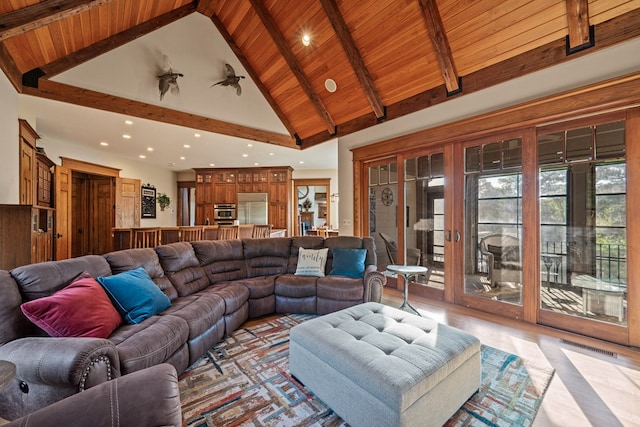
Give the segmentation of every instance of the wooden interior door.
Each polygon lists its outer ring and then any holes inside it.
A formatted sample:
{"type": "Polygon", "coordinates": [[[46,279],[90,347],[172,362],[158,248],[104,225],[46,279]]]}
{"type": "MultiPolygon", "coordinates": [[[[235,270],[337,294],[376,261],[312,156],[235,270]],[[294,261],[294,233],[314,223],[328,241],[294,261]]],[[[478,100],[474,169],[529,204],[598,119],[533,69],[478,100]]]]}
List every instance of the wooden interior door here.
{"type": "Polygon", "coordinates": [[[54,259],[57,260],[67,259],[71,257],[72,230],[72,222],[71,218],[72,208],[72,179],[70,169],[65,167],[56,165],[54,172],[55,210],[56,208],[55,217],[54,252],[54,259]]]}
{"type": "Polygon", "coordinates": [[[141,208],[141,183],[140,179],[122,178],[117,177],[115,181],[116,188],[115,193],[116,202],[115,223],[115,228],[128,228],[140,226],[141,208]]]}
{"type": "Polygon", "coordinates": [[[114,224],[115,212],[114,214],[115,196],[115,180],[110,177],[92,177],[91,182],[91,193],[89,221],[91,227],[90,238],[90,245],[92,254],[103,254],[111,251],[112,247],[112,241],[111,234],[114,224]]]}

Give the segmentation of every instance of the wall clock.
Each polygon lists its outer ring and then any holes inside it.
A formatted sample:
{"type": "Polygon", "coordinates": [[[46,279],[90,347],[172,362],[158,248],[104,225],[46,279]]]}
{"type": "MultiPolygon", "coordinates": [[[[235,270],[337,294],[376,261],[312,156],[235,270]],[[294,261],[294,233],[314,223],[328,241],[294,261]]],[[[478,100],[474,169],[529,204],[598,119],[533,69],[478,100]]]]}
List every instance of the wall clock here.
{"type": "Polygon", "coordinates": [[[297,186],[298,198],[298,199],[302,199],[306,198],[309,192],[309,187],[305,185],[299,185],[301,186],[297,186]]]}
{"type": "Polygon", "coordinates": [[[393,204],[393,194],[392,190],[388,187],[387,187],[383,189],[381,198],[382,202],[385,206],[389,206],[393,204]]]}

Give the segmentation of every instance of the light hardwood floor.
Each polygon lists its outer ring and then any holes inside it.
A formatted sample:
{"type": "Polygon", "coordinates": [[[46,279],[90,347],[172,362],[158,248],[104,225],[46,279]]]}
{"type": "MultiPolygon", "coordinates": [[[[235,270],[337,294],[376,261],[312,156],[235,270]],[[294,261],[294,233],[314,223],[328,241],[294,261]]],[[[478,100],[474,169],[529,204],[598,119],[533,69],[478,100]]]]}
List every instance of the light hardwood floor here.
{"type": "MultiPolygon", "coordinates": [[[[484,344],[519,355],[540,365],[555,367],[555,373],[533,425],[537,427],[548,426],[593,427],[640,426],[640,349],[622,346],[550,328],[517,321],[459,306],[410,295],[409,300],[422,314],[438,321],[464,330],[478,337],[484,344]]],[[[398,308],[402,302],[402,292],[386,287],[382,303],[398,308]]]]}

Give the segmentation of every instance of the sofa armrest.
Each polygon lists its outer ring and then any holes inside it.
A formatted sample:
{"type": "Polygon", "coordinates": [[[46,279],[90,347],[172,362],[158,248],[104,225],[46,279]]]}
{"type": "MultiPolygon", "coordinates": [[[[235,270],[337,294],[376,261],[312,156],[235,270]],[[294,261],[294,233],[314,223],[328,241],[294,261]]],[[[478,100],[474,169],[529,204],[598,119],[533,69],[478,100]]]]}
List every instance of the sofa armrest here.
{"type": "Polygon", "coordinates": [[[116,425],[122,427],[155,426],[182,426],[182,417],[176,369],[170,364],[161,364],[149,368],[143,369],[104,383],[85,391],[78,393],[12,422],[7,426],[45,425],[68,426],[111,426],[116,425]]]}
{"type": "Polygon", "coordinates": [[[107,339],[85,338],[28,337],[10,341],[0,347],[0,359],[13,362],[16,366],[16,380],[1,392],[0,405],[0,416],[10,420],[34,411],[90,387],[120,376],[120,367],[118,354],[114,344],[107,339]]]}
{"type": "Polygon", "coordinates": [[[365,270],[363,282],[364,286],[364,302],[371,302],[371,301],[380,303],[382,298],[383,288],[386,284],[387,280],[385,275],[378,271],[376,265],[368,265],[365,270]]]}

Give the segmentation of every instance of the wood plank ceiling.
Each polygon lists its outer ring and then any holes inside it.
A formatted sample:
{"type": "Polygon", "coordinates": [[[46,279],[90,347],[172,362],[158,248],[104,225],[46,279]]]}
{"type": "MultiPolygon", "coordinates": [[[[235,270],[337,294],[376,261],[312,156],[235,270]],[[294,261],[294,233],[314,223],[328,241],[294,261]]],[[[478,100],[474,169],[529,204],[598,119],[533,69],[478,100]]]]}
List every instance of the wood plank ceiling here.
{"type": "Polygon", "coordinates": [[[199,0],[6,0],[0,3],[0,66],[19,92],[143,117],[210,131],[302,149],[447,100],[505,81],[632,38],[640,36],[640,0],[358,0],[199,0]],[[201,13],[211,19],[289,132],[283,135],[173,110],[53,82],[49,78],[192,13],[201,13]],[[325,86],[326,79],[334,79],[338,89],[331,93],[325,86]],[[312,38],[308,47],[300,41],[305,33],[312,38]]]}

